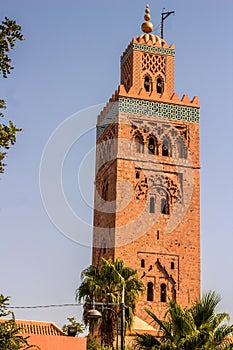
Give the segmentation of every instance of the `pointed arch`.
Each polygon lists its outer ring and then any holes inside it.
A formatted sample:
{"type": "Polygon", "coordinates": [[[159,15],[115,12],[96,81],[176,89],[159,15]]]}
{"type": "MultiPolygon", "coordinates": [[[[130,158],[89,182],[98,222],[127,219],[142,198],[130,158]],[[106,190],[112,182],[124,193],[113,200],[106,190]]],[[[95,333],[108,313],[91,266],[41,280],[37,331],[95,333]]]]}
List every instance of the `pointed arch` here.
{"type": "Polygon", "coordinates": [[[158,94],[162,94],[164,91],[164,82],[162,77],[160,76],[159,75],[156,79],[156,91],[158,94]]]}
{"type": "Polygon", "coordinates": [[[155,198],[156,197],[152,196],[150,198],[150,208],[149,212],[151,213],[155,213],[155,198]]]}
{"type": "Polygon", "coordinates": [[[148,74],[146,74],[143,79],[144,80],[143,82],[145,91],[148,92],[152,92],[152,80],[150,75],[148,74]]]}
{"type": "Polygon", "coordinates": [[[154,286],[152,282],[148,282],[147,287],[147,301],[153,301],[154,297],[154,286]]]}
{"type": "Polygon", "coordinates": [[[170,213],[169,195],[167,193],[166,196],[161,198],[161,214],[169,215],[170,213]]]}
{"type": "Polygon", "coordinates": [[[156,137],[152,136],[151,135],[148,139],[148,153],[151,154],[158,155],[158,142],[156,137]]]}
{"type": "Polygon", "coordinates": [[[181,158],[186,159],[187,157],[187,148],[183,140],[179,137],[176,142],[177,152],[179,158],[181,158]]]}
{"type": "Polygon", "coordinates": [[[138,133],[138,134],[135,135],[134,140],[137,154],[138,153],[144,153],[144,142],[143,137],[142,135],[138,133]]]}
{"type": "Polygon", "coordinates": [[[162,142],[162,156],[171,157],[172,157],[172,146],[170,141],[168,137],[165,137],[162,142]]]}

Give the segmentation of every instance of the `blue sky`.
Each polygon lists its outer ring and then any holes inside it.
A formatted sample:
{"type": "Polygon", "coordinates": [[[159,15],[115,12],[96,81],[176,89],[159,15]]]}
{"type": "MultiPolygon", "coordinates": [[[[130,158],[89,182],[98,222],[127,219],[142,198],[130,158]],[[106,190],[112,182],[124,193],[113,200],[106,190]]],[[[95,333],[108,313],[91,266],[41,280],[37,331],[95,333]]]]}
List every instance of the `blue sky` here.
{"type": "MultiPolygon", "coordinates": [[[[6,117],[25,130],[18,137],[17,144],[9,153],[7,169],[0,179],[1,255],[1,292],[11,296],[11,305],[35,305],[69,303],[74,302],[75,289],[79,284],[81,271],[91,263],[91,250],[89,244],[91,234],[94,169],[93,149],[95,142],[93,129],[76,141],[69,150],[63,164],[62,173],[62,186],[67,201],[77,219],[72,226],[66,228],[77,234],[71,240],[53,223],[43,204],[39,181],[41,160],[43,152],[52,135],[60,136],[59,148],[54,148],[54,159],[59,156],[65,142],[63,135],[68,118],[75,115],[77,134],[86,127],[88,116],[92,116],[95,125],[95,115],[100,107],[92,107],[106,102],[119,85],[119,58],[133,37],[139,35],[146,2],[139,0],[117,1],[88,1],[68,0],[52,1],[26,0],[10,1],[1,2],[1,19],[7,16],[20,24],[26,40],[17,44],[12,56],[15,68],[8,79],[1,79],[0,96],[7,101],[6,117]],[[86,162],[85,153],[90,154],[86,162]],[[88,112],[79,112],[88,108],[88,112]]],[[[232,277],[233,257],[232,251],[233,241],[232,208],[233,188],[232,181],[233,173],[232,140],[233,118],[233,40],[233,2],[229,0],[184,1],[160,0],[149,3],[156,33],[160,34],[159,28],[160,14],[163,7],[177,12],[167,20],[165,26],[165,39],[170,44],[174,42],[176,50],[175,67],[175,90],[181,98],[185,92],[191,97],[198,94],[201,106],[201,255],[202,290],[214,289],[222,295],[221,309],[230,313],[233,319],[233,281],[232,277]]],[[[67,317],[81,314],[80,308],[65,308],[30,310],[15,310],[16,318],[51,320],[62,326],[67,317]]],[[[47,184],[50,189],[53,182],[51,174],[47,184]]],[[[58,208],[60,203],[50,198],[58,208]]]]}

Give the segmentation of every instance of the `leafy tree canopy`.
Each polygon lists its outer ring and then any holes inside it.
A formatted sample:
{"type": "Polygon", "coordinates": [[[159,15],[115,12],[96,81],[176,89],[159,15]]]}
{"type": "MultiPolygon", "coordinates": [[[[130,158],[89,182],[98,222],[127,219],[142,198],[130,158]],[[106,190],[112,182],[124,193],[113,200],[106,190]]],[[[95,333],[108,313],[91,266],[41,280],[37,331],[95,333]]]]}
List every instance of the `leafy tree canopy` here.
{"type": "Polygon", "coordinates": [[[3,350],[15,350],[24,349],[24,350],[32,348],[35,349],[35,348],[40,349],[36,346],[30,345],[28,343],[28,337],[24,337],[20,335],[20,329],[16,324],[14,315],[11,311],[7,311],[7,310],[9,303],[9,297],[4,297],[1,293],[0,296],[0,318],[7,316],[12,318],[8,319],[1,319],[0,326],[0,349],[3,350]]]}
{"type": "MultiPolygon", "coordinates": [[[[104,303],[103,307],[100,310],[102,314],[100,321],[99,330],[101,341],[103,345],[112,347],[115,336],[116,323],[119,318],[117,319],[116,315],[120,316],[120,305],[122,297],[122,291],[124,286],[125,294],[126,326],[130,328],[135,310],[137,300],[140,292],[144,290],[143,284],[137,276],[137,270],[125,266],[124,261],[118,259],[114,262],[102,258],[99,266],[90,265],[83,271],[81,276],[82,282],[76,292],[76,296],[78,301],[84,300],[84,320],[87,324],[86,314],[89,309],[93,307],[92,302],[104,303]]],[[[89,321],[89,329],[92,331],[93,324],[89,321]]],[[[121,327],[118,324],[118,329],[121,327]]]]}
{"type": "Polygon", "coordinates": [[[217,313],[216,308],[221,299],[219,295],[212,291],[205,294],[200,301],[196,301],[193,306],[183,309],[179,304],[172,300],[170,301],[168,310],[165,319],[161,320],[152,312],[146,308],[146,310],[156,325],[159,326],[160,334],[159,338],[152,335],[144,334],[138,334],[136,338],[137,345],[136,349],[141,350],[215,350],[226,350],[233,349],[232,337],[233,329],[233,325],[228,325],[229,317],[227,313],[217,313]]]}
{"type": "MultiPolygon", "coordinates": [[[[17,40],[21,41],[24,40],[23,36],[21,33],[21,27],[16,22],[5,17],[5,20],[1,22],[0,27],[0,73],[5,79],[14,67],[11,64],[11,58],[9,57],[9,53],[14,47],[17,40]]],[[[19,129],[14,125],[12,121],[9,121],[9,125],[0,124],[0,173],[3,173],[5,165],[3,161],[7,154],[7,150],[16,142],[16,133],[22,130],[19,129]]],[[[0,117],[4,116],[1,110],[4,110],[6,108],[6,104],[4,100],[0,99],[0,117]]]]}

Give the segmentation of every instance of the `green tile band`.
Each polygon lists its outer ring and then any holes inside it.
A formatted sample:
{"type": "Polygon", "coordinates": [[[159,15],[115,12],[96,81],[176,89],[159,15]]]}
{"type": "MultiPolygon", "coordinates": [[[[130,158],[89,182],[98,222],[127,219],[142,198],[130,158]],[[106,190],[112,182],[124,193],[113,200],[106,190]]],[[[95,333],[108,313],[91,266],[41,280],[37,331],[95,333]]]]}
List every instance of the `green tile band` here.
{"type": "Polygon", "coordinates": [[[199,123],[200,113],[199,108],[195,107],[191,107],[173,104],[161,102],[150,101],[123,97],[119,97],[119,112],[137,114],[145,115],[146,116],[157,117],[163,119],[187,121],[195,123],[199,123]]]}
{"type": "Polygon", "coordinates": [[[175,50],[171,49],[163,48],[152,46],[145,45],[139,44],[133,44],[128,50],[124,56],[123,57],[121,61],[121,65],[123,65],[125,61],[126,61],[130,54],[131,54],[132,50],[138,50],[155,53],[171,55],[172,56],[176,55],[175,54],[175,50]]]}
{"type": "Polygon", "coordinates": [[[139,99],[124,97],[119,96],[118,101],[114,102],[102,121],[97,127],[97,139],[99,138],[106,128],[114,119],[119,113],[127,113],[136,115],[145,116],[170,120],[186,121],[195,123],[199,123],[200,115],[200,109],[196,107],[192,107],[180,105],[161,102],[151,101],[139,99]]]}

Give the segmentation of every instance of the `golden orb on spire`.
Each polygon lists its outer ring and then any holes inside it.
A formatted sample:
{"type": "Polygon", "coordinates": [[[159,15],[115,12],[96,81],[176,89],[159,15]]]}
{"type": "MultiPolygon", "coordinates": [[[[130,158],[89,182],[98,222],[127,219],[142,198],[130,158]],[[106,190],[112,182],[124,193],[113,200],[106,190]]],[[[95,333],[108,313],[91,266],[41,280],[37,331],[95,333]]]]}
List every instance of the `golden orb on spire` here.
{"type": "Polygon", "coordinates": [[[144,16],[144,20],[147,22],[144,22],[141,26],[142,31],[145,33],[151,33],[153,30],[153,25],[150,21],[149,23],[150,18],[151,20],[149,5],[146,5],[145,15],[144,16]]]}

